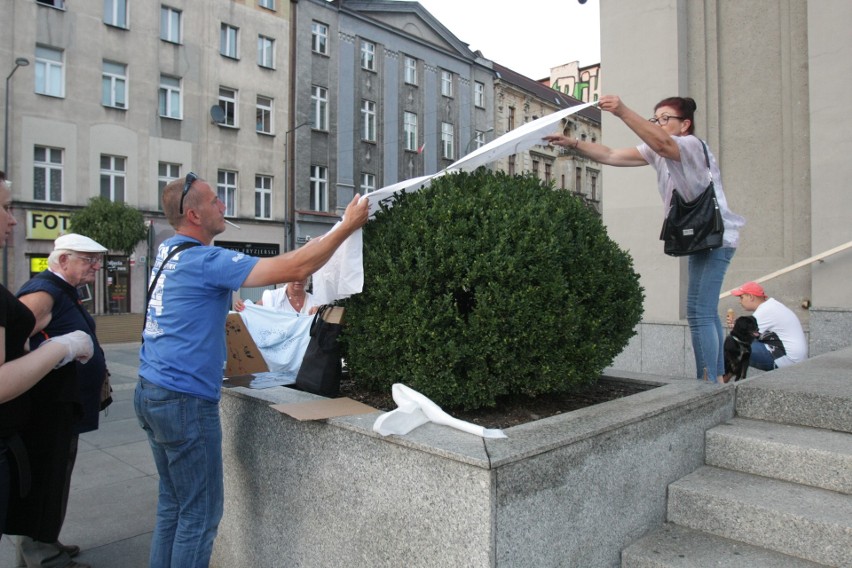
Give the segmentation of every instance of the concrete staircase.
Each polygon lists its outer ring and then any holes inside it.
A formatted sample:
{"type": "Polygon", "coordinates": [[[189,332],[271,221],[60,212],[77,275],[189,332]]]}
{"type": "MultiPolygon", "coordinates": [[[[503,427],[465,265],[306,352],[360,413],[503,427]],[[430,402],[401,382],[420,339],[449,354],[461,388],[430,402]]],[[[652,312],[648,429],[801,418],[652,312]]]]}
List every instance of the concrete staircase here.
{"type": "Polygon", "coordinates": [[[802,364],[749,379],[737,385],[735,418],[706,432],[705,466],[668,486],[667,524],[630,545],[622,553],[622,568],[768,567],[852,567],[852,368],[849,351],[821,356],[802,364]]]}

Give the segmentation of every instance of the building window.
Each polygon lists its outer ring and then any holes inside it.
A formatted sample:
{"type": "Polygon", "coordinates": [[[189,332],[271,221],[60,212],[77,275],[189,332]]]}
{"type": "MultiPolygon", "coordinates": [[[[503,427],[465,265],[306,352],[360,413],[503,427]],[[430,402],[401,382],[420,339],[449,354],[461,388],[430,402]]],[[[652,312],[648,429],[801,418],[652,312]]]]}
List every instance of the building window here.
{"type": "Polygon", "coordinates": [[[271,219],[272,176],[255,175],[255,217],[259,219],[271,219]]]}
{"type": "Polygon", "coordinates": [[[312,86],[312,97],[311,95],[313,115],[312,119],[313,123],[313,128],[319,130],[328,130],[328,93],[327,89],[319,86],[312,86]]]}
{"type": "Polygon", "coordinates": [[[509,113],[507,123],[507,131],[512,131],[515,127],[515,107],[509,107],[509,113]]]}
{"type": "Polygon", "coordinates": [[[273,99],[257,95],[256,112],[256,131],[265,134],[273,134],[273,124],[272,120],[273,114],[273,99]]]}
{"type": "Polygon", "coordinates": [[[545,177],[544,181],[549,184],[552,180],[552,164],[549,162],[545,162],[544,167],[545,177]]]}
{"type": "Polygon", "coordinates": [[[220,170],[218,171],[217,194],[218,198],[225,204],[226,208],[224,215],[230,217],[236,216],[237,171],[220,170]]]}
{"type": "Polygon", "coordinates": [[[126,170],[126,158],[117,156],[105,155],[101,155],[100,160],[100,196],[108,199],[113,202],[122,203],[125,201],[126,170]]]}
{"type": "Polygon", "coordinates": [[[37,45],[35,57],[35,93],[57,97],[64,97],[64,76],[63,51],[37,45]]]}
{"type": "Polygon", "coordinates": [[[167,118],[182,119],[182,97],[181,82],[180,78],[172,77],[165,75],[160,75],[159,100],[159,115],[167,118]]]}
{"type": "Polygon", "coordinates": [[[404,59],[404,77],[405,83],[413,85],[417,85],[417,60],[411,57],[406,56],[404,59]]]}
{"type": "Polygon", "coordinates": [[[108,25],[126,29],[128,28],[127,9],[128,0],[104,0],[104,11],[103,13],[104,23],[108,25]]]}
{"type": "Polygon", "coordinates": [[[310,206],[312,210],[319,211],[327,211],[328,193],[327,167],[322,166],[312,165],[310,179],[310,206]]]}
{"type": "Polygon", "coordinates": [[[362,172],[361,177],[361,187],[360,185],[361,194],[364,195],[371,192],[376,190],[376,178],[375,174],[370,173],[362,172]]]}
{"type": "Polygon", "coordinates": [[[592,170],[589,171],[590,193],[590,200],[598,200],[597,181],[597,172],[592,170]]]}
{"type": "Polygon", "coordinates": [[[181,176],[180,174],[181,166],[177,164],[165,162],[158,162],[158,210],[163,211],[162,202],[163,190],[167,184],[181,176]]]}
{"type": "Polygon", "coordinates": [[[219,107],[222,108],[224,115],[224,120],[219,124],[223,126],[238,127],[238,115],[237,111],[238,95],[238,91],[233,89],[220,87],[218,101],[219,107]]]}
{"type": "Polygon", "coordinates": [[[582,167],[575,167],[575,193],[583,193],[582,182],[582,167]]]}
{"type": "Polygon", "coordinates": [[[37,201],[62,202],[63,170],[63,149],[35,146],[34,153],[33,199],[37,201]]]}
{"type": "Polygon", "coordinates": [[[535,178],[540,179],[540,161],[535,159],[533,160],[532,161],[532,172],[535,178]]]}
{"type": "Polygon", "coordinates": [[[222,23],[220,31],[220,55],[234,59],[238,59],[238,28],[235,27],[228,24],[222,23]]]}
{"type": "Polygon", "coordinates": [[[258,58],[257,62],[259,66],[272,69],[275,69],[275,40],[271,38],[260,35],[258,37],[258,58]]]}
{"type": "Polygon", "coordinates": [[[41,5],[48,6],[58,9],[63,10],[65,9],[65,0],[36,0],[37,3],[41,5]]]}
{"type": "Polygon", "coordinates": [[[410,112],[404,112],[404,119],[403,123],[404,127],[404,150],[417,151],[417,115],[410,112]]]}
{"type": "Polygon", "coordinates": [[[362,41],[361,46],[361,67],[366,70],[375,71],[375,51],[376,47],[374,43],[362,41]]]}
{"type": "Polygon", "coordinates": [[[442,156],[446,159],[454,159],[454,132],[453,125],[450,123],[442,122],[441,134],[442,150],[442,156]]]}
{"type": "Polygon", "coordinates": [[[376,104],[374,101],[362,100],[361,112],[362,122],[362,139],[367,141],[376,142],[376,104]]]}
{"type": "Polygon", "coordinates": [[[516,155],[513,154],[508,157],[508,172],[507,172],[509,176],[515,175],[516,171],[516,155]]]}
{"type": "Polygon", "coordinates": [[[166,6],[161,6],[160,17],[160,38],[165,41],[173,43],[180,44],[182,35],[181,30],[182,11],[166,6]]]}
{"type": "Polygon", "coordinates": [[[482,82],[474,81],[474,105],[479,108],[485,108],[485,86],[482,82]]]}
{"type": "Polygon", "coordinates": [[[312,24],[312,51],[324,55],[328,55],[328,26],[319,22],[314,21],[312,24]]]}
{"type": "Polygon", "coordinates": [[[275,0],[259,0],[258,2],[258,6],[271,10],[275,11],[275,0]]]}
{"type": "Polygon", "coordinates": [[[474,149],[478,149],[485,145],[485,132],[476,130],[474,137],[474,149]]]}
{"type": "Polygon", "coordinates": [[[449,97],[453,97],[453,80],[452,73],[443,69],[441,72],[441,90],[442,96],[449,97]]]}
{"type": "Polygon", "coordinates": [[[107,61],[103,61],[102,88],[102,102],[103,106],[125,109],[127,108],[127,78],[126,65],[107,61]]]}

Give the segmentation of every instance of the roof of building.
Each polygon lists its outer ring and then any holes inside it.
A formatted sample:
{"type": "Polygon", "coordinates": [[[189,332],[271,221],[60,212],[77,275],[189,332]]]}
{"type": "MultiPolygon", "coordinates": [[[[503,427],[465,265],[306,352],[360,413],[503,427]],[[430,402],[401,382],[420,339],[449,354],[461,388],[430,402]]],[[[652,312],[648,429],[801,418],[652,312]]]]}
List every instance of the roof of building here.
{"type": "Polygon", "coordinates": [[[429,37],[419,33],[416,26],[407,25],[402,29],[398,27],[400,22],[386,19],[385,16],[394,15],[412,15],[419,18],[438,37],[447,45],[436,44],[437,46],[446,49],[448,45],[459,54],[471,60],[482,56],[476,52],[473,52],[467,43],[461,40],[451,31],[447,28],[424,7],[416,1],[382,0],[341,0],[339,4],[340,8],[366,16],[380,23],[394,27],[402,32],[434,44],[429,37]]]}
{"type": "MultiPolygon", "coordinates": [[[[505,81],[528,92],[537,98],[551,102],[559,108],[565,108],[585,103],[583,101],[551,88],[495,62],[492,67],[498,79],[505,81]]],[[[579,114],[597,123],[601,123],[601,112],[597,105],[580,110],[579,114]]]]}

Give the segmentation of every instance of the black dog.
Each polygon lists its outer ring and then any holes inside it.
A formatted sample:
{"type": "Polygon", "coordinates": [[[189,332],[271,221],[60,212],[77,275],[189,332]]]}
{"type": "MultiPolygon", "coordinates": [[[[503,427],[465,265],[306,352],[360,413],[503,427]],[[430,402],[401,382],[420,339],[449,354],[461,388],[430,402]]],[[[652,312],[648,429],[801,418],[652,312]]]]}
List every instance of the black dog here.
{"type": "Polygon", "coordinates": [[[752,342],[759,334],[757,322],[755,316],[742,316],[737,318],[730,333],[726,338],[724,344],[725,375],[729,381],[732,376],[736,381],[746,378],[752,349],[752,342]]]}

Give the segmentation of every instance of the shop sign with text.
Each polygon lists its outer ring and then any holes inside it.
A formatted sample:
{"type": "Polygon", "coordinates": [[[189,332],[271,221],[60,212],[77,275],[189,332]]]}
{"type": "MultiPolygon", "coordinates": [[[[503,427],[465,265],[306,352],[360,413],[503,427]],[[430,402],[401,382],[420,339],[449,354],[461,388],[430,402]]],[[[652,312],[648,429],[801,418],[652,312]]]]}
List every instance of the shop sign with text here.
{"type": "Polygon", "coordinates": [[[53,211],[27,211],[27,218],[26,235],[27,239],[42,240],[54,240],[59,236],[70,232],[70,213],[57,212],[53,211]]]}

